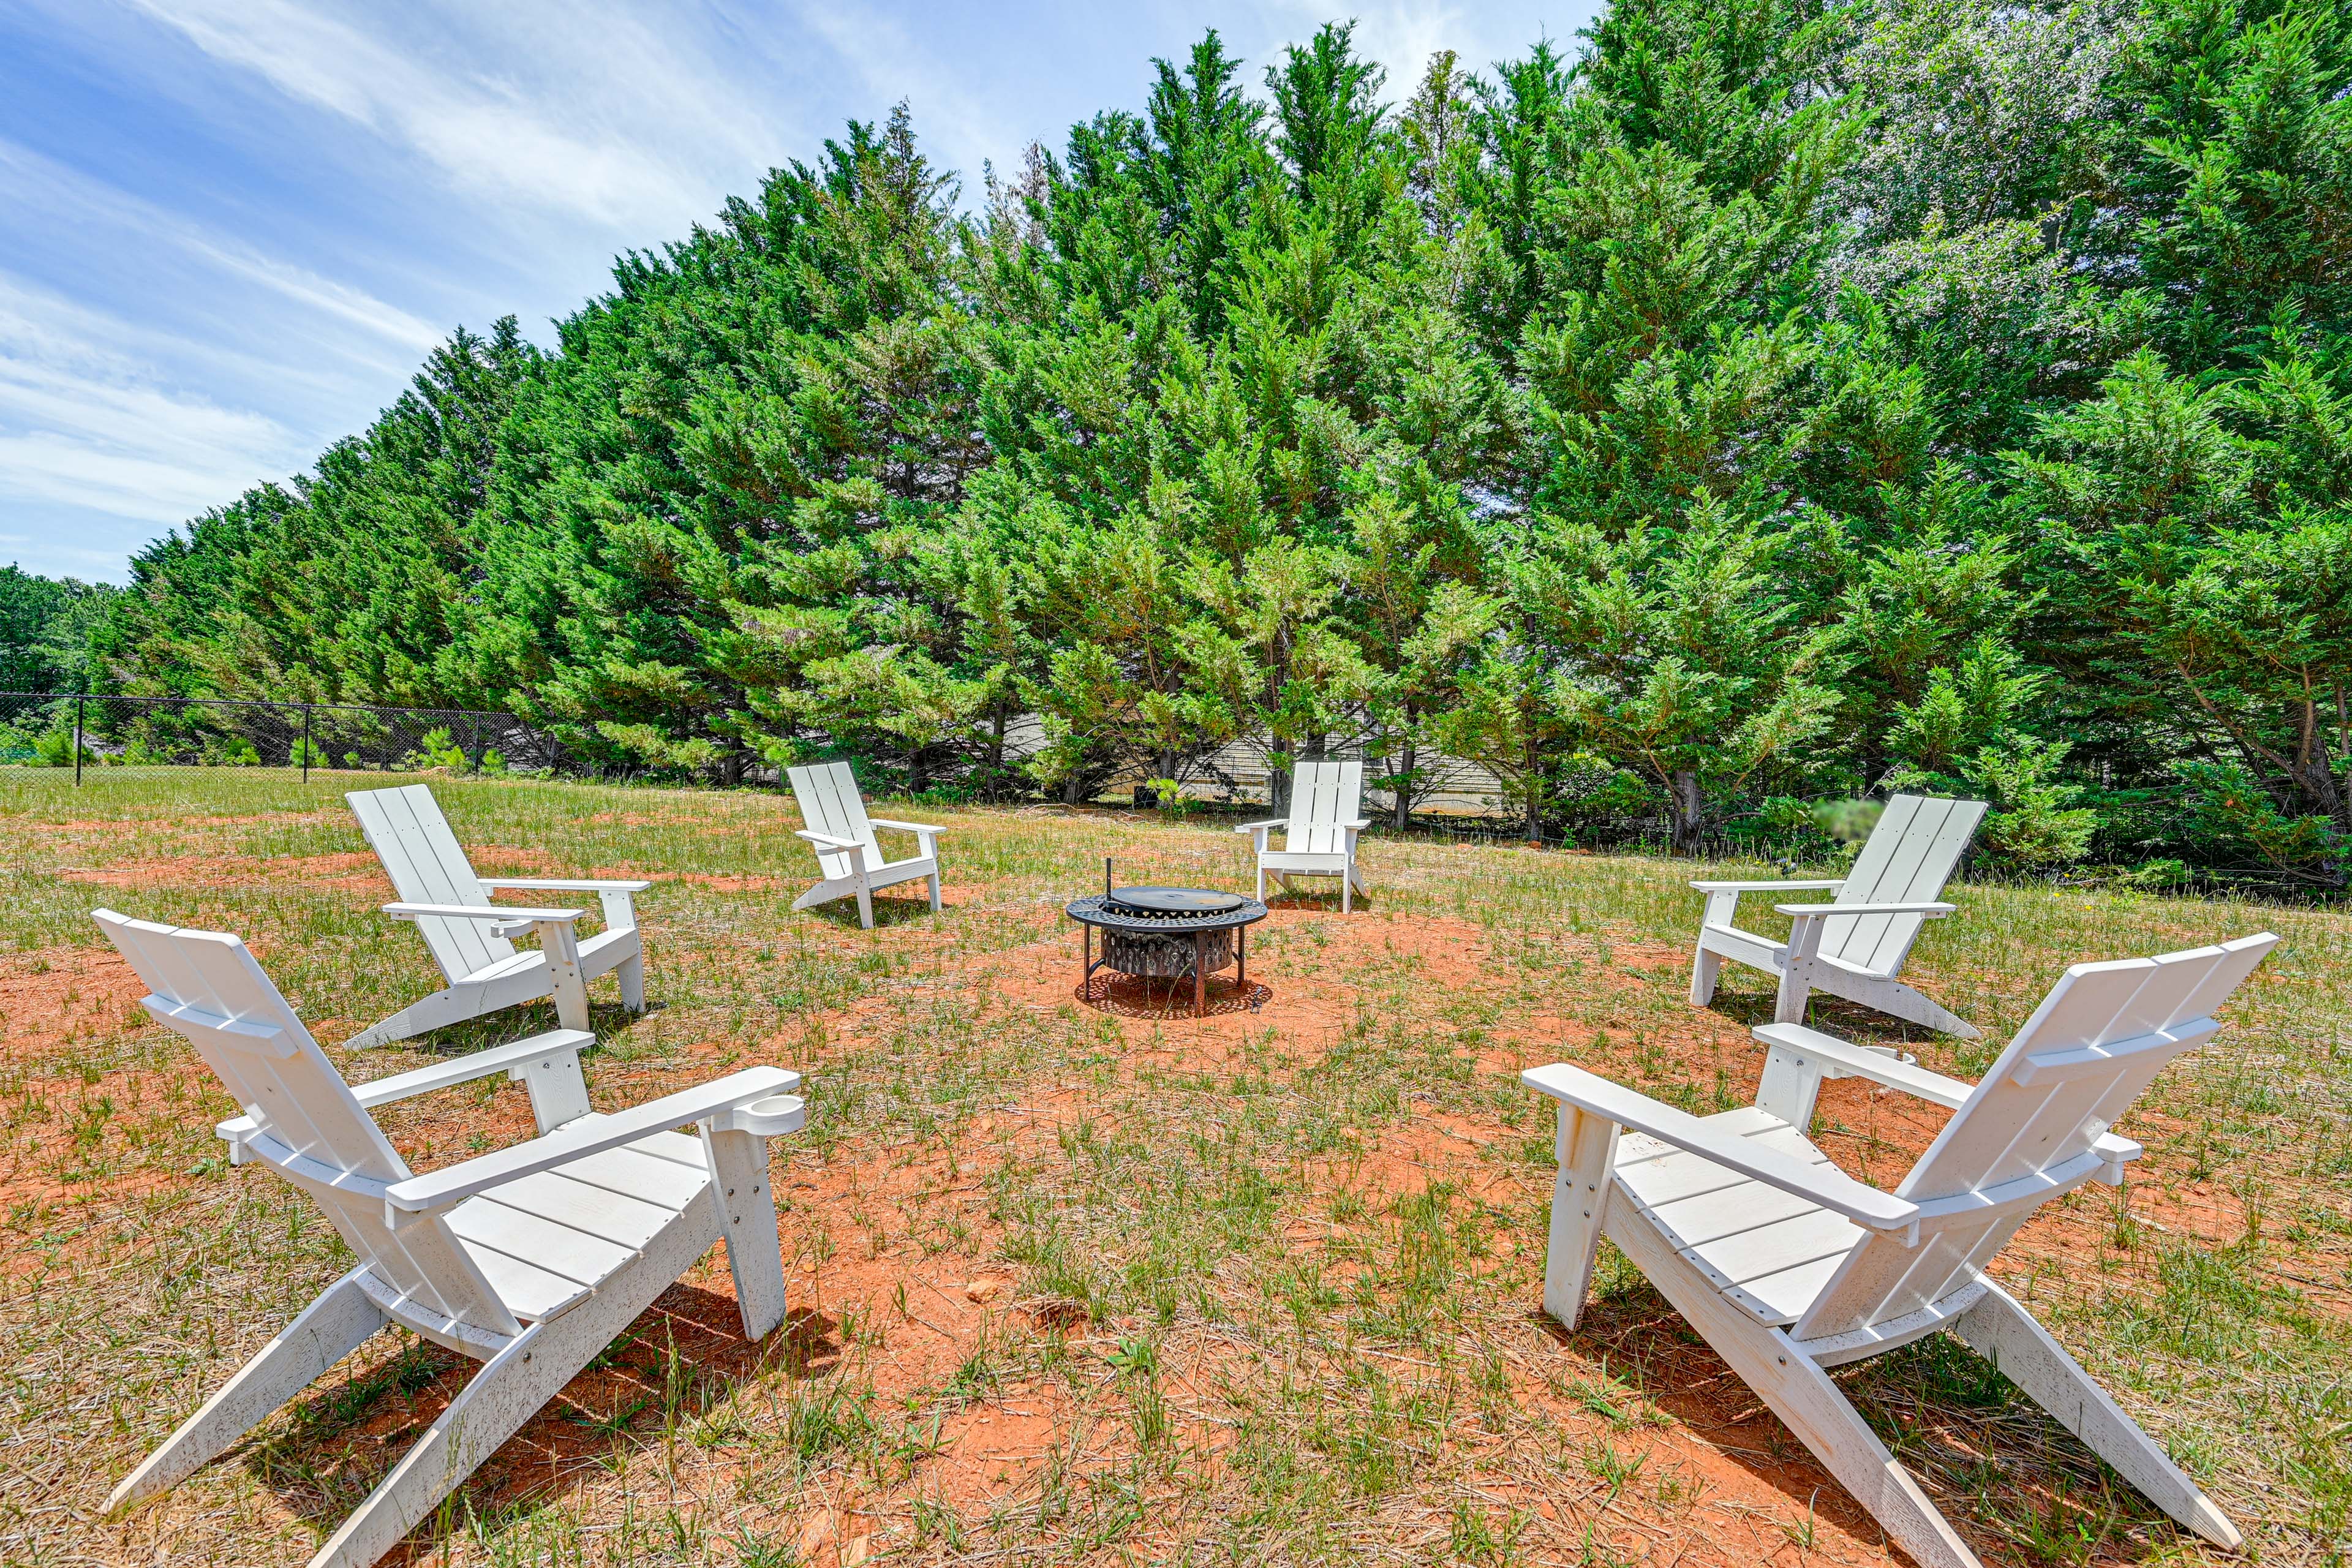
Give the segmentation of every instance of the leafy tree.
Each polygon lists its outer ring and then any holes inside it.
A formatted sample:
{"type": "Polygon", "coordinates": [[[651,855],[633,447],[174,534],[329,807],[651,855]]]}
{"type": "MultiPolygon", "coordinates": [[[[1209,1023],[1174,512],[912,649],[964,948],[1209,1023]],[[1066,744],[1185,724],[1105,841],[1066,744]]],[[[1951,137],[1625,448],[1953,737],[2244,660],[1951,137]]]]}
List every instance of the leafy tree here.
{"type": "Polygon", "coordinates": [[[1790,560],[1787,543],[1711,499],[1693,509],[1677,530],[1643,524],[1613,540],[1590,525],[1559,530],[1552,560],[1531,563],[1514,576],[1514,600],[1530,620],[1542,626],[1565,677],[1558,697],[1564,714],[1588,749],[1647,779],[1666,799],[1673,847],[1679,853],[1697,853],[1727,794],[1767,767],[1803,773],[1801,750],[1829,729],[1845,662],[1838,650],[1841,627],[1808,625],[1783,584],[1790,560]]]}
{"type": "Polygon", "coordinates": [[[69,578],[52,579],[23,572],[16,564],[0,568],[0,691],[61,692],[83,690],[91,670],[88,648],[92,632],[110,611],[118,590],[69,578]]]}

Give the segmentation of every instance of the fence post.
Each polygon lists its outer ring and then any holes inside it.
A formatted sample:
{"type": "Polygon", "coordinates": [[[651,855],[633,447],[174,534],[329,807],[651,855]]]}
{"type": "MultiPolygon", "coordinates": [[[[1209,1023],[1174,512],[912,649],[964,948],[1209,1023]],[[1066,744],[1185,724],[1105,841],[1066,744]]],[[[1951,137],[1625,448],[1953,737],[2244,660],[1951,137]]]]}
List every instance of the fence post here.
{"type": "Polygon", "coordinates": [[[301,782],[306,785],[308,767],[311,752],[311,718],[312,705],[307,702],[303,706],[301,742],[301,782]]]}
{"type": "Polygon", "coordinates": [[[75,773],[75,785],[78,789],[82,782],[86,694],[78,694],[72,741],[75,773]]]}
{"type": "Polygon", "coordinates": [[[472,714],[472,750],[473,753],[471,772],[478,777],[481,771],[481,713],[478,710],[472,714]]]}

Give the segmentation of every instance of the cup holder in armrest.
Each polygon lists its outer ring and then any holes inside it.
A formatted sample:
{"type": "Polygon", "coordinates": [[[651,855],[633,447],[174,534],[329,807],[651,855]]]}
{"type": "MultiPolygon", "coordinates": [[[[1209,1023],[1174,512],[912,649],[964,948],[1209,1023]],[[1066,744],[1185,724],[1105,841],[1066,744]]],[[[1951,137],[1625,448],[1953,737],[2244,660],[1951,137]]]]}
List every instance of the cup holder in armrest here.
{"type": "Polygon", "coordinates": [[[805,1100],[798,1095],[782,1094],[765,1097],[731,1109],[710,1120],[711,1130],[740,1131],[762,1138],[784,1135],[801,1131],[806,1121],[805,1100]]]}

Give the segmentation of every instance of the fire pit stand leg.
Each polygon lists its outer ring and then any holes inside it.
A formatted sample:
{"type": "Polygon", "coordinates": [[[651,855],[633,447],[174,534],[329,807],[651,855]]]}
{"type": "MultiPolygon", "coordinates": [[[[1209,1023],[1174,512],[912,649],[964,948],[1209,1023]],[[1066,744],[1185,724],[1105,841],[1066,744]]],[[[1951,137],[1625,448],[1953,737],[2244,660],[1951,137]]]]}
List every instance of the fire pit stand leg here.
{"type": "Polygon", "coordinates": [[[1237,981],[1244,999],[1250,994],[1246,975],[1246,955],[1247,926],[1236,930],[1237,981]]]}
{"type": "Polygon", "coordinates": [[[1194,936],[1196,949],[1195,970],[1195,1018],[1205,1016],[1206,945],[1206,932],[1195,931],[1194,936]]]}

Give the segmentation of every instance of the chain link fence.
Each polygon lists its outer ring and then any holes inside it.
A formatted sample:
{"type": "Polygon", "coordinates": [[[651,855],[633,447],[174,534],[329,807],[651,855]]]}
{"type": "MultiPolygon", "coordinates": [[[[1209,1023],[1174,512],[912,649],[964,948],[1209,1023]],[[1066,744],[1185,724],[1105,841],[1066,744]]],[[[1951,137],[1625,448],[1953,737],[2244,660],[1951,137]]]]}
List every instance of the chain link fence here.
{"type": "Polygon", "coordinates": [[[86,771],[109,768],[224,766],[365,771],[556,772],[564,762],[556,738],[507,713],[341,704],[299,704],[239,700],[0,692],[0,766],[72,767],[79,783],[86,771]]]}

